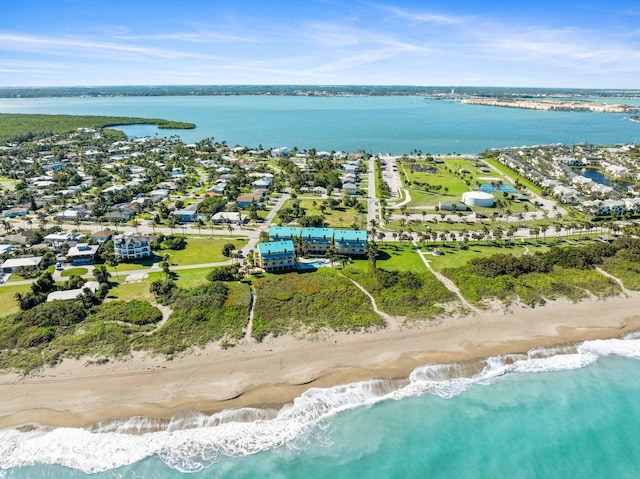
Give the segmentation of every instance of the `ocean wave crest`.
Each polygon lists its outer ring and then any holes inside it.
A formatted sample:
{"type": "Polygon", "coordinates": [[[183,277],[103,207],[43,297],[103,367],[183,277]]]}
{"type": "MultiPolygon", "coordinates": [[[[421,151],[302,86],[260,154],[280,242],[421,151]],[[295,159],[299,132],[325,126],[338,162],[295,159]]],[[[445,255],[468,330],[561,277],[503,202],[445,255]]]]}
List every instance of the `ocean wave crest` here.
{"type": "Polygon", "coordinates": [[[223,411],[209,416],[194,410],[183,411],[169,420],[139,417],[101,423],[87,429],[38,427],[0,430],[0,478],[3,470],[37,464],[57,464],[91,473],[101,472],[132,464],[154,455],[160,458],[170,467],[183,472],[194,472],[210,466],[222,457],[237,457],[277,448],[296,449],[307,443],[306,437],[319,438],[314,432],[322,420],[343,411],[388,400],[395,400],[425,394],[432,394],[444,398],[455,397],[477,384],[490,384],[505,375],[513,373],[533,373],[568,370],[586,367],[601,357],[614,355],[640,360],[640,336],[631,335],[621,339],[587,341],[575,346],[533,349],[527,354],[511,354],[469,363],[431,364],[418,367],[404,380],[379,379],[346,384],[328,388],[312,388],[278,411],[249,408],[223,411]]]}

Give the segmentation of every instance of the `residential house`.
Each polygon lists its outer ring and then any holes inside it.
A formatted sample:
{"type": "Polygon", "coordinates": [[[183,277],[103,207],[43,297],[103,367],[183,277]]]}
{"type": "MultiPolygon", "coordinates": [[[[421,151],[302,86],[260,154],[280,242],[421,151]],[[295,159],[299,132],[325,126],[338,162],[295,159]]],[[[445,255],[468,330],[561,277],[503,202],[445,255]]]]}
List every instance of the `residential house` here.
{"type": "Polygon", "coordinates": [[[212,215],[211,221],[215,223],[228,223],[232,224],[241,225],[247,221],[247,217],[239,212],[219,212],[212,215]]]}
{"type": "Polygon", "coordinates": [[[94,232],[90,235],[90,239],[94,241],[99,244],[101,244],[105,243],[111,239],[114,233],[113,231],[107,230],[103,230],[95,232],[94,232]]]}
{"type": "Polygon", "coordinates": [[[147,194],[147,197],[151,199],[150,200],[154,202],[158,202],[168,198],[169,194],[169,190],[167,189],[156,189],[151,191],[147,194]]]}
{"type": "Polygon", "coordinates": [[[333,237],[337,254],[340,254],[350,256],[361,256],[366,254],[367,240],[368,235],[366,230],[335,230],[333,237]]]}
{"type": "Polygon", "coordinates": [[[289,148],[285,147],[281,147],[279,148],[273,148],[271,151],[271,156],[275,158],[276,157],[285,157],[289,156],[290,152],[289,148]]]}
{"type": "Polygon", "coordinates": [[[19,268],[24,268],[28,269],[33,270],[37,269],[41,263],[43,259],[42,257],[23,257],[19,258],[11,258],[4,261],[0,267],[1,271],[5,273],[11,273],[15,272],[19,268]]]}
{"type": "Polygon", "coordinates": [[[45,243],[49,245],[54,251],[59,252],[63,244],[68,242],[74,239],[73,235],[68,232],[61,231],[61,232],[52,233],[45,236],[44,239],[45,243]]]}
{"type": "Polygon", "coordinates": [[[127,188],[123,185],[116,185],[109,187],[102,190],[100,193],[104,195],[115,194],[125,190],[127,188]]]}
{"type": "Polygon", "coordinates": [[[36,233],[36,231],[30,229],[28,230],[23,230],[13,235],[11,235],[6,238],[9,242],[13,243],[17,243],[23,245],[31,244],[36,233]]]}
{"type": "Polygon", "coordinates": [[[197,205],[193,204],[186,208],[182,209],[173,210],[172,214],[178,217],[183,222],[196,222],[201,216],[197,212],[197,205]]]}
{"type": "Polygon", "coordinates": [[[352,196],[357,195],[358,191],[357,185],[353,183],[349,182],[342,184],[342,189],[343,193],[352,196]]]}
{"type": "Polygon", "coordinates": [[[25,216],[28,215],[29,208],[27,207],[14,207],[16,208],[11,208],[3,211],[1,215],[5,218],[13,218],[21,216],[25,216]]]}
{"type": "Polygon", "coordinates": [[[78,220],[81,221],[85,219],[88,214],[88,210],[83,207],[74,207],[64,210],[56,215],[55,218],[62,221],[74,221],[78,220]]]}
{"type": "Polygon", "coordinates": [[[252,193],[238,196],[236,200],[237,203],[240,208],[244,208],[252,204],[256,204],[263,201],[264,195],[265,194],[264,190],[254,190],[252,193]]]}
{"type": "Polygon", "coordinates": [[[125,222],[130,220],[132,216],[136,214],[135,207],[131,208],[130,204],[124,203],[120,204],[114,205],[109,209],[111,210],[104,215],[107,221],[114,221],[125,222]]]}
{"type": "Polygon", "coordinates": [[[66,255],[66,260],[75,266],[82,265],[89,265],[95,263],[95,257],[99,248],[99,245],[91,245],[84,243],[79,243],[75,246],[71,247],[66,255]]]}
{"type": "Polygon", "coordinates": [[[261,189],[265,190],[269,188],[272,182],[272,178],[266,177],[257,180],[252,183],[253,187],[256,189],[261,189]]]}
{"type": "Polygon", "coordinates": [[[120,260],[142,259],[152,255],[151,247],[152,237],[148,236],[141,236],[130,234],[126,234],[122,235],[115,235],[113,238],[115,257],[120,260]]]}
{"type": "Polygon", "coordinates": [[[257,245],[254,250],[254,262],[256,266],[263,269],[268,272],[286,271],[295,268],[295,246],[291,240],[283,240],[285,241],[264,242],[257,245]]]}
{"type": "Polygon", "coordinates": [[[59,291],[55,291],[48,294],[46,302],[49,302],[57,300],[74,300],[84,293],[86,289],[95,294],[99,287],[99,283],[96,281],[89,281],[84,284],[81,288],[69,290],[59,291]]]}

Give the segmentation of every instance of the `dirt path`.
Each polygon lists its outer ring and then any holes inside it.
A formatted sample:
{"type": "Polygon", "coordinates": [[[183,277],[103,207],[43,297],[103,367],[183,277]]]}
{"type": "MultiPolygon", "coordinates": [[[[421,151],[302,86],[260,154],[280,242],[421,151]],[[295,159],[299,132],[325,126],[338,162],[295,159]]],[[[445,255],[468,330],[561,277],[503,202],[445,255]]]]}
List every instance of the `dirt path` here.
{"type": "Polygon", "coordinates": [[[372,306],[373,311],[377,314],[384,319],[391,331],[400,331],[402,328],[402,319],[398,317],[390,315],[385,312],[380,310],[377,306],[377,304],[374,298],[367,290],[354,280],[343,275],[341,275],[350,281],[368,297],[372,306]]]}
{"type": "Polygon", "coordinates": [[[253,320],[256,301],[257,297],[255,291],[252,286],[250,291],[251,297],[249,314],[249,317],[245,332],[243,337],[240,343],[254,342],[252,336],[253,320]]]}
{"type": "Polygon", "coordinates": [[[431,266],[429,261],[426,259],[425,254],[419,247],[414,240],[414,244],[417,252],[421,258],[425,265],[443,285],[457,296],[463,305],[471,311],[477,314],[481,312],[463,297],[458,288],[452,281],[445,276],[440,273],[435,271],[431,266]]]}
{"type": "Polygon", "coordinates": [[[621,280],[597,266],[594,266],[595,270],[599,272],[601,274],[611,279],[617,283],[621,289],[624,294],[628,297],[630,296],[632,292],[626,288],[621,280]]]}

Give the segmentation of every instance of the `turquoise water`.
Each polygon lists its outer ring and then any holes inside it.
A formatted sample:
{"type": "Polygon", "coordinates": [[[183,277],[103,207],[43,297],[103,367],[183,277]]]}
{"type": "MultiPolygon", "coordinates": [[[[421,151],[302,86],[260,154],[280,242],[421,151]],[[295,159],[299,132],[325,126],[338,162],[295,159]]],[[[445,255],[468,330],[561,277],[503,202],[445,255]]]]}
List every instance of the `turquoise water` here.
{"type": "MultiPolygon", "coordinates": [[[[78,429],[38,429],[23,432],[11,429],[0,430],[0,478],[274,478],[427,478],[490,477],[494,478],[637,477],[640,460],[640,339],[629,338],[625,340],[591,341],[574,350],[534,351],[525,357],[489,358],[479,376],[458,365],[421,367],[403,382],[374,381],[321,390],[311,390],[281,411],[255,411],[225,412],[209,417],[192,410],[174,419],[167,430],[137,436],[120,432],[147,422],[137,417],[97,433],[78,429]]],[[[198,123],[194,131],[158,131],[151,127],[128,127],[123,130],[132,135],[180,134],[187,143],[211,136],[234,145],[293,146],[332,150],[408,153],[415,149],[433,153],[476,153],[487,148],[537,144],[585,142],[603,144],[635,142],[640,135],[640,124],[627,121],[624,115],[535,111],[474,106],[409,97],[308,98],[292,97],[126,97],[98,98],[0,99],[1,112],[89,114],[158,117],[198,123]]]]}
{"type": "Polygon", "coordinates": [[[552,112],[490,107],[432,100],[428,101],[420,97],[345,97],[228,96],[146,97],[0,99],[0,112],[79,114],[108,115],[163,118],[196,123],[195,130],[159,130],[152,126],[130,126],[121,128],[130,136],[179,135],[185,142],[194,142],[209,137],[235,145],[274,147],[285,146],[323,150],[368,151],[375,153],[409,153],[415,150],[437,154],[446,153],[475,153],[491,148],[557,143],[574,144],[583,142],[597,144],[633,143],[640,139],[640,124],[628,121],[628,115],[596,113],[552,112]]]}
{"type": "Polygon", "coordinates": [[[77,469],[95,472],[94,478],[177,478],[181,477],[204,478],[465,478],[472,477],[515,478],[603,477],[638,478],[640,419],[640,340],[631,337],[622,340],[588,341],[574,348],[532,351],[527,355],[488,358],[481,373],[467,374],[475,365],[424,366],[415,370],[408,380],[399,382],[372,381],[328,389],[313,389],[271,418],[247,422],[229,422],[137,436],[112,433],[91,433],[73,429],[20,433],[13,431],[0,431],[0,478],[85,478],[87,474],[77,469]],[[35,464],[5,469],[23,462],[49,461],[52,465],[35,464]]]}

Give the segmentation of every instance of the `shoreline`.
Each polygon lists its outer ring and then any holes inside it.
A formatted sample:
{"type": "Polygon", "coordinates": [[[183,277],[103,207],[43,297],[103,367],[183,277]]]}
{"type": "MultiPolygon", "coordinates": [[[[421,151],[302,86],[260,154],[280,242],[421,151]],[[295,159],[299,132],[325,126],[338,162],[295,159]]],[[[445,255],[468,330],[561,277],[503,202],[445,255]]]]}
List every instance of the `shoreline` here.
{"type": "Polygon", "coordinates": [[[57,366],[23,376],[11,373],[0,375],[0,429],[26,425],[60,427],[89,427],[96,424],[139,416],[167,419],[185,409],[196,409],[205,414],[245,407],[278,409],[311,388],[321,388],[376,378],[405,379],[416,367],[431,363],[469,362],[509,353],[525,353],[531,349],[573,344],[588,340],[617,338],[640,328],[640,292],[603,300],[585,300],[578,303],[558,300],[537,308],[514,307],[511,311],[484,311],[476,315],[441,320],[432,324],[409,326],[399,331],[382,330],[368,333],[329,333],[310,339],[296,339],[290,336],[268,339],[261,343],[243,343],[224,351],[215,344],[168,361],[160,357],[137,355],[127,360],[98,365],[85,365],[87,360],[65,360],[57,366]]]}

